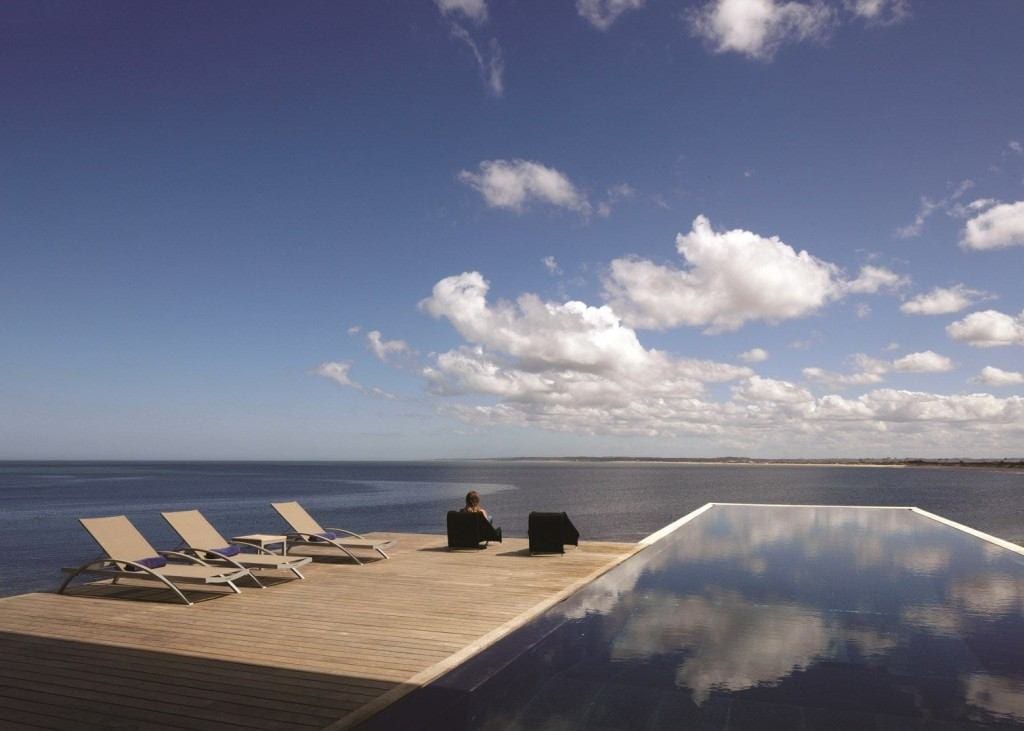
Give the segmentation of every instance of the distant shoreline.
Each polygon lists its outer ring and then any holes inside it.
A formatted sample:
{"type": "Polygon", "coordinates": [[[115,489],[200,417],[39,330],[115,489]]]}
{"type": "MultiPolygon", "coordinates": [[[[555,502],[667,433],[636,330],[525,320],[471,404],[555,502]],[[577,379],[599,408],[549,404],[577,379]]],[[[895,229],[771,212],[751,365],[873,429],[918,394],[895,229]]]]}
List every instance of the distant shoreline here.
{"type": "Polygon", "coordinates": [[[575,456],[571,457],[534,457],[494,458],[493,461],[569,462],[574,463],[638,463],[731,466],[828,467],[915,468],[958,468],[1012,470],[1024,471],[1024,458],[1002,459],[958,459],[948,458],[926,459],[913,458],[901,459],[835,459],[780,459],[727,457],[703,458],[609,457],[596,457],[575,456]]]}

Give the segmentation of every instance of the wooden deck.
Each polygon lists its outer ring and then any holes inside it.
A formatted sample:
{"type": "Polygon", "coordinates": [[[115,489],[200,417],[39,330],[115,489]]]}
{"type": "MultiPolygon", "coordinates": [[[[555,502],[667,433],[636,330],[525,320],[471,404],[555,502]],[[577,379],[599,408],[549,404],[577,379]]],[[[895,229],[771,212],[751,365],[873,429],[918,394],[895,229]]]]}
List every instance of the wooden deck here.
{"type": "Polygon", "coordinates": [[[244,587],[242,595],[190,591],[194,607],[176,603],[168,590],[86,583],[64,595],[37,593],[0,599],[0,727],[243,728],[345,728],[359,722],[416,687],[423,685],[547,608],[640,548],[634,544],[587,543],[563,556],[528,557],[523,539],[512,539],[481,552],[447,552],[443,535],[391,534],[400,541],[389,560],[370,561],[362,566],[326,559],[307,566],[305,581],[282,581],[264,590],[244,587]]]}

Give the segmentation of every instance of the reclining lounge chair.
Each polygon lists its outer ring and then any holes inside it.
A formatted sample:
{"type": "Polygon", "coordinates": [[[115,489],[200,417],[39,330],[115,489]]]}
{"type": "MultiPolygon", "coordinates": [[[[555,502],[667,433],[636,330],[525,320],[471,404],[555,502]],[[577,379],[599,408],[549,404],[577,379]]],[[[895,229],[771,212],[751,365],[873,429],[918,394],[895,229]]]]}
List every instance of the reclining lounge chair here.
{"type": "MultiPolygon", "coordinates": [[[[188,510],[187,511],[163,512],[162,516],[180,536],[187,548],[181,551],[198,557],[209,563],[224,564],[240,569],[290,570],[300,579],[305,578],[298,569],[313,560],[309,557],[278,555],[264,548],[248,544],[243,545],[257,550],[256,554],[242,552],[240,545],[233,545],[222,536],[199,510],[188,510]]],[[[254,575],[253,579],[262,585],[254,575]]]]}
{"type": "Polygon", "coordinates": [[[579,533],[565,512],[530,512],[528,519],[529,553],[533,554],[546,553],[564,554],[564,545],[569,544],[578,546],[579,533]]]}
{"type": "Polygon", "coordinates": [[[494,528],[483,513],[451,510],[447,514],[447,533],[449,549],[477,549],[486,548],[488,542],[493,541],[502,543],[502,537],[501,528],[494,528]]]}
{"type": "Polygon", "coordinates": [[[311,517],[306,510],[296,502],[286,502],[284,503],[272,503],[273,507],[289,525],[293,532],[288,534],[288,539],[293,545],[332,546],[338,549],[351,558],[358,564],[364,563],[351,552],[355,549],[374,550],[385,559],[390,558],[384,549],[392,546],[397,542],[393,540],[371,540],[348,530],[336,528],[324,528],[311,517]]]}
{"type": "Polygon", "coordinates": [[[84,573],[112,577],[112,584],[123,578],[152,580],[163,584],[188,606],[193,604],[179,588],[179,584],[227,585],[236,593],[241,593],[234,582],[245,577],[256,578],[245,568],[214,566],[194,556],[174,551],[156,551],[125,516],[80,519],[83,526],[104,551],[103,555],[77,568],[62,569],[69,574],[57,592],[62,594],[72,579],[84,573]],[[168,563],[167,557],[175,558],[188,563],[168,563]]]}

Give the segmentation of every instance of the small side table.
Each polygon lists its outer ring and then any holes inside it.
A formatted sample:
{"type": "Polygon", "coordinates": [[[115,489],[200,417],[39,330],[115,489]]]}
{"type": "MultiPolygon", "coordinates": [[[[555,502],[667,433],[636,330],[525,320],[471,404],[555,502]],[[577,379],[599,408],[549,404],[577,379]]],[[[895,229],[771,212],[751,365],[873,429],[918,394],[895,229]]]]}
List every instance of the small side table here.
{"type": "Polygon", "coordinates": [[[287,555],[287,537],[283,535],[257,534],[238,536],[231,538],[231,543],[235,544],[255,546],[265,550],[269,550],[268,546],[279,544],[282,546],[281,555],[287,555]]]}

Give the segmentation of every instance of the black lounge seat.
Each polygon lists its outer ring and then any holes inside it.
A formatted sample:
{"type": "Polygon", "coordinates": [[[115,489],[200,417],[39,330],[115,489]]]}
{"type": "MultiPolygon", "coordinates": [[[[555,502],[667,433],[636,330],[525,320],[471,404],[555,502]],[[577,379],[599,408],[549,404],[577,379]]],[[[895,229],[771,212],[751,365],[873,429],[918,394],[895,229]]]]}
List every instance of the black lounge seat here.
{"type": "Polygon", "coordinates": [[[530,554],[549,553],[564,554],[564,546],[568,544],[578,546],[579,533],[565,512],[530,512],[528,522],[529,550],[530,554]]]}
{"type": "Polygon", "coordinates": [[[447,514],[447,532],[449,549],[457,548],[474,549],[486,548],[487,542],[493,541],[502,543],[502,533],[501,528],[495,528],[483,513],[451,510],[447,514]]]}

